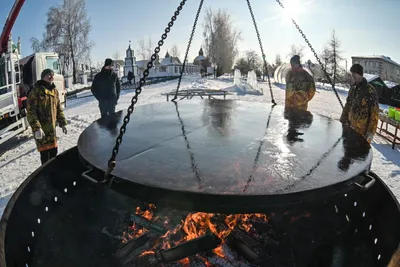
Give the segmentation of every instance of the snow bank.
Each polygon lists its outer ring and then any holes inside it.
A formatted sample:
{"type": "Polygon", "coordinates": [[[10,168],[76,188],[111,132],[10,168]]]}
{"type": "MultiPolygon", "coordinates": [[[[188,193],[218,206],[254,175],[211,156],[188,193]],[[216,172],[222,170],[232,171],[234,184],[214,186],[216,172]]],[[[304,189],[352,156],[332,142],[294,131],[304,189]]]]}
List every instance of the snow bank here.
{"type": "Polygon", "coordinates": [[[87,88],[89,89],[90,88],[92,83],[90,82],[87,84],[79,84],[81,83],[75,84],[71,87],[73,88],[66,88],[67,92],[70,93],[87,88]]]}

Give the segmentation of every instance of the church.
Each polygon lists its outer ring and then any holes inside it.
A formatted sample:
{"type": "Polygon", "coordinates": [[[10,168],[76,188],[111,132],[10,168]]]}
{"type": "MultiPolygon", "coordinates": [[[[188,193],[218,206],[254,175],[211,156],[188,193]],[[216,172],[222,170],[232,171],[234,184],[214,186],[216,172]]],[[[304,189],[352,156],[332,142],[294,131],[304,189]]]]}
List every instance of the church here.
{"type": "MultiPolygon", "coordinates": [[[[153,68],[149,72],[149,78],[156,77],[179,76],[182,70],[183,64],[178,57],[173,57],[167,52],[164,58],[160,59],[158,56],[156,59],[153,68]]],[[[132,50],[130,42],[128,48],[126,51],[125,63],[124,68],[124,75],[122,78],[122,83],[128,82],[128,73],[131,72],[134,74],[136,82],[141,77],[144,71],[147,67],[147,63],[151,60],[140,60],[136,61],[136,58],[134,54],[134,50],[132,50]]],[[[197,56],[193,63],[186,62],[185,66],[184,75],[189,75],[198,74],[202,73],[203,65],[198,63],[202,62],[204,57],[201,49],[198,54],[200,55],[201,52],[201,61],[197,56]]]]}
{"type": "Polygon", "coordinates": [[[124,74],[122,78],[122,83],[128,82],[128,73],[131,72],[134,74],[134,80],[137,81],[139,77],[138,74],[138,67],[136,63],[136,58],[134,54],[134,52],[131,47],[131,41],[129,41],[129,45],[127,50],[126,51],[125,63],[123,69],[124,74]]]}

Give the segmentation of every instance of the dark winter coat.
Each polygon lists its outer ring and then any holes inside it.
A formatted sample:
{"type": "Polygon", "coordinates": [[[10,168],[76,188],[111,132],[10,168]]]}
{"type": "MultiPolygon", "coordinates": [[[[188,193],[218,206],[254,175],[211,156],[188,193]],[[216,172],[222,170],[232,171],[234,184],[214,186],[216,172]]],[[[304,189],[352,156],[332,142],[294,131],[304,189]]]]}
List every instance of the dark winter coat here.
{"type": "Polygon", "coordinates": [[[60,105],[59,93],[54,84],[51,84],[43,80],[39,80],[29,94],[27,100],[27,120],[32,129],[33,133],[40,129],[42,129],[45,134],[44,138],[40,140],[36,140],[36,143],[38,151],[43,151],[57,147],[56,122],[61,127],[68,125],[60,105]]]}
{"type": "Polygon", "coordinates": [[[314,96],[316,91],[315,84],[313,77],[305,70],[300,67],[289,71],[286,77],[286,85],[285,106],[289,108],[295,108],[304,110],[308,110],[308,103],[314,96]]]}
{"type": "Polygon", "coordinates": [[[100,73],[96,74],[92,83],[91,90],[96,99],[100,101],[103,100],[115,101],[116,104],[119,98],[120,92],[120,84],[118,76],[111,70],[107,70],[103,68],[100,73]]]}
{"type": "Polygon", "coordinates": [[[363,78],[362,82],[352,87],[349,91],[345,106],[342,113],[340,120],[343,124],[346,124],[350,126],[367,139],[368,142],[371,142],[374,134],[376,130],[379,119],[379,105],[377,92],[373,86],[369,84],[365,78],[363,78]]]}

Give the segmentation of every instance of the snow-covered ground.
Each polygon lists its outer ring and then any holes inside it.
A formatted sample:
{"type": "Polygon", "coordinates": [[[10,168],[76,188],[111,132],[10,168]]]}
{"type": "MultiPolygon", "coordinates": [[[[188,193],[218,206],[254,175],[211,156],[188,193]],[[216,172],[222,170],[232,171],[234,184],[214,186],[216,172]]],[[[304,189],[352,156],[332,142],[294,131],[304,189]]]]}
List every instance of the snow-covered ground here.
{"type": "MultiPolygon", "coordinates": [[[[34,141],[30,130],[26,132],[0,146],[0,213],[1,215],[10,196],[27,176],[40,166],[39,154],[36,150],[34,141]]],[[[67,135],[60,134],[59,151],[62,152],[76,145],[80,133],[95,120],[100,117],[97,102],[89,91],[79,93],[78,99],[68,100],[65,114],[69,123],[67,135]]],[[[392,150],[388,142],[379,136],[375,136],[373,144],[374,159],[372,168],[387,183],[398,199],[400,199],[400,152],[399,147],[392,150]]],[[[330,87],[318,85],[317,93],[309,105],[309,110],[313,112],[339,119],[341,111],[340,105],[330,87]]],[[[210,79],[199,79],[199,77],[184,77],[181,84],[181,89],[196,88],[227,89],[231,92],[235,91],[232,77],[225,76],[216,80],[210,79]]],[[[142,105],[166,101],[166,97],[160,94],[176,89],[177,80],[144,87],[142,93],[139,97],[138,105],[142,105]]],[[[270,103],[268,83],[260,83],[259,86],[263,88],[264,95],[244,94],[233,94],[230,98],[253,102],[261,102],[270,103]]],[[[117,110],[127,108],[134,93],[133,91],[122,91],[117,110]]],[[[284,104],[284,85],[272,85],[273,93],[278,104],[284,104]]],[[[344,103],[347,95],[348,89],[338,88],[339,95],[344,103]]]]}

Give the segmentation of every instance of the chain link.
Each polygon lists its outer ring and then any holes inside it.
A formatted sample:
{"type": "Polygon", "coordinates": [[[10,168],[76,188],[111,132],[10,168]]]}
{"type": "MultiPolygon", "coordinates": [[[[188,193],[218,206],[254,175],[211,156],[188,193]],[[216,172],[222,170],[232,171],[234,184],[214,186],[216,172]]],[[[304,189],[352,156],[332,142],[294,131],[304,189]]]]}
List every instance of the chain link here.
{"type": "Polygon", "coordinates": [[[174,98],[171,100],[174,101],[177,99],[178,93],[180,86],[184,70],[188,56],[188,52],[189,52],[192,40],[193,39],[197,24],[198,19],[204,2],[204,0],[201,0],[199,5],[192,30],[187,47],[183,64],[180,74],[177,87],[174,98]]]}
{"type": "Polygon", "coordinates": [[[275,105],[276,105],[273,94],[272,87],[269,75],[267,61],[266,63],[266,58],[261,40],[261,39],[256,22],[253,12],[250,2],[250,0],[247,0],[248,7],[251,15],[252,19],[256,32],[262,55],[263,63],[266,74],[267,75],[267,79],[270,91],[271,98],[271,102],[275,105]]]}
{"type": "Polygon", "coordinates": [[[160,51],[160,47],[164,44],[164,40],[167,38],[167,34],[170,32],[171,28],[174,24],[174,21],[176,21],[177,17],[184,6],[187,0],[182,0],[171,18],[170,22],[169,22],[167,27],[162,35],[157,47],[154,49],[154,53],[151,57],[151,61],[147,63],[147,68],[143,73],[143,77],[140,79],[138,88],[135,89],[135,95],[132,97],[130,106],[128,108],[126,116],[124,117],[122,127],[121,125],[119,136],[117,137],[115,145],[112,151],[111,157],[108,163],[108,168],[105,174],[104,181],[103,179],[102,183],[109,181],[109,176],[115,167],[116,165],[116,157],[119,151],[119,147],[122,142],[124,133],[126,132],[126,127],[130,120],[130,117],[134,110],[136,104],[138,100],[138,97],[142,91],[142,87],[146,82],[146,78],[149,74],[149,71],[153,66],[158,54],[160,51]]]}
{"type": "MultiPolygon", "coordinates": [[[[313,53],[319,64],[325,75],[327,79],[331,85],[334,92],[342,108],[344,107],[344,106],[335,87],[335,85],[332,81],[326,69],[319,58],[316,52],[310,43],[306,36],[303,32],[300,27],[294,19],[292,17],[292,22],[295,26],[313,53]]],[[[286,8],[283,5],[280,1],[281,0],[276,0],[276,1],[282,8],[286,8]]]]}

